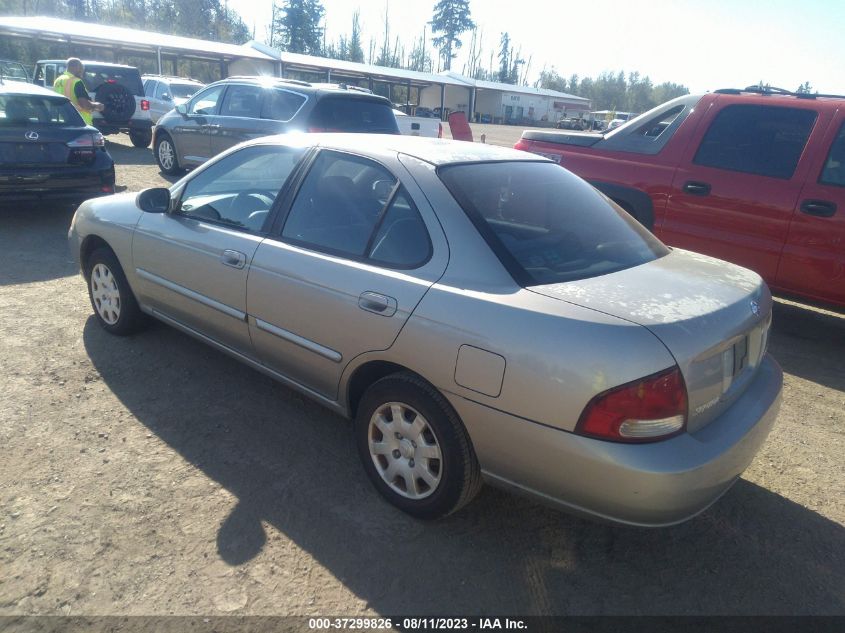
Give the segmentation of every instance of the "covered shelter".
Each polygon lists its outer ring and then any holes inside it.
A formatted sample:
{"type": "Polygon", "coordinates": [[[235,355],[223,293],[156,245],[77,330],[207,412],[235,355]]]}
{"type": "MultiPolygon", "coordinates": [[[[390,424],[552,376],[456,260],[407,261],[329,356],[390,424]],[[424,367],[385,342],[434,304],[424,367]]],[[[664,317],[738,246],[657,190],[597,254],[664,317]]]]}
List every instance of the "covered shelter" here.
{"type": "MultiPolygon", "coordinates": [[[[176,70],[179,60],[208,62],[218,66],[220,78],[229,76],[231,64],[252,65],[264,63],[272,66],[273,58],[249,46],[230,44],[122,27],[48,17],[27,17],[0,16],[0,37],[8,37],[35,40],[41,43],[67,44],[70,52],[77,47],[104,53],[102,61],[125,62],[142,56],[150,61],[142,70],[159,74],[177,74],[176,70]],[[167,66],[173,66],[169,73],[167,66]]],[[[73,56],[83,56],[73,52],[73,56]]]]}

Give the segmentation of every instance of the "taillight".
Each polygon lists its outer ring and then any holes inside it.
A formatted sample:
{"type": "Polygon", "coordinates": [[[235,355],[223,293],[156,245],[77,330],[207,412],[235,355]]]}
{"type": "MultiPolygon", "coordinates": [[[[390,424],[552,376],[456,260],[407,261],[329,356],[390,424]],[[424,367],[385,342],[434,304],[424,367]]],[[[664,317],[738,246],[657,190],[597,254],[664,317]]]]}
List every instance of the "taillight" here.
{"type": "Polygon", "coordinates": [[[438,138],[442,138],[443,136],[443,128],[441,123],[439,123],[438,126],[438,138]]]}
{"type": "Polygon", "coordinates": [[[148,111],[150,108],[150,104],[149,100],[143,99],[140,102],[140,106],[142,111],[148,111]]]}
{"type": "Polygon", "coordinates": [[[73,140],[66,143],[69,148],[82,151],[89,150],[93,151],[95,148],[104,147],[104,136],[99,132],[95,132],[93,133],[87,133],[80,136],[73,140]]]}
{"type": "Polygon", "coordinates": [[[576,433],[600,439],[621,442],[645,442],[661,440],[681,432],[685,426],[687,415],[687,397],[685,384],[680,369],[676,366],[646,378],[611,389],[595,397],[586,407],[576,427],[576,433]]]}
{"type": "Polygon", "coordinates": [[[319,133],[326,132],[327,130],[323,128],[310,126],[306,130],[310,133],[319,133]]]}

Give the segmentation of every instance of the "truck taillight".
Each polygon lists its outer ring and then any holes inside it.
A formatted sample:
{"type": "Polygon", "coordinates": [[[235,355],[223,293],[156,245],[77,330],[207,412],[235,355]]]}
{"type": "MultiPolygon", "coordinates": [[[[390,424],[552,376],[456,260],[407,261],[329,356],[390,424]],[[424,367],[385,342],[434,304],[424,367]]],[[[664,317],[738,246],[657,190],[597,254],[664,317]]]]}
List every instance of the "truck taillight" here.
{"type": "Polygon", "coordinates": [[[627,384],[613,388],[594,397],[585,409],[576,427],[576,433],[600,439],[621,442],[647,442],[665,439],[682,431],[686,425],[687,413],[687,397],[685,384],[679,368],[675,367],[627,384]]]}
{"type": "Polygon", "coordinates": [[[142,111],[149,111],[150,107],[150,101],[145,99],[140,100],[140,106],[142,111]]]}

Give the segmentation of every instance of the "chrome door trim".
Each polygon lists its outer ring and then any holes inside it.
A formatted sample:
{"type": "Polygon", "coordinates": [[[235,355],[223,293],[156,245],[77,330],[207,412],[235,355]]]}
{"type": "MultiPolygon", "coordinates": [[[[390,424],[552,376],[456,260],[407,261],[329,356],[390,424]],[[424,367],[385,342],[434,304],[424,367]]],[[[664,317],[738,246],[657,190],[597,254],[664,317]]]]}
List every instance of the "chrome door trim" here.
{"type": "Polygon", "coordinates": [[[338,363],[342,360],[342,356],[339,352],[289,331],[278,327],[265,321],[256,318],[255,321],[257,328],[303,348],[331,361],[338,363]]]}
{"type": "Polygon", "coordinates": [[[141,268],[136,268],[136,273],[142,278],[204,305],[236,319],[244,322],[248,319],[246,313],[237,309],[203,295],[152,273],[141,268]]]}

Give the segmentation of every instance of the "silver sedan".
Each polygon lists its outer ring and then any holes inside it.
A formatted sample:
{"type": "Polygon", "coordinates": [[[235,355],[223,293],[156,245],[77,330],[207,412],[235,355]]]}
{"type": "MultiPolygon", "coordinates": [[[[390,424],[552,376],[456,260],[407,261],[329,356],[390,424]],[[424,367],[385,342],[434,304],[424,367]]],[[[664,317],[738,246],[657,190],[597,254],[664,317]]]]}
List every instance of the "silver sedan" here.
{"type": "Polygon", "coordinates": [[[591,186],[552,162],[527,153],[476,144],[395,136],[302,135],[265,138],[234,147],[170,187],[85,202],[75,214],[69,237],[85,278],[96,318],[108,332],[122,336],[137,331],[152,315],[351,418],[362,463],[375,488],[392,504],[417,517],[434,518],[456,511],[474,497],[483,481],[528,494],[572,512],[630,525],[664,526],[690,519],[721,496],[751,462],[773,425],[780,402],[783,372],[766,353],[772,303],[766,284],[752,271],[694,253],[669,249],[591,186]]]}

